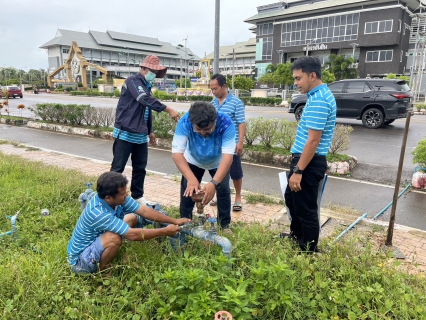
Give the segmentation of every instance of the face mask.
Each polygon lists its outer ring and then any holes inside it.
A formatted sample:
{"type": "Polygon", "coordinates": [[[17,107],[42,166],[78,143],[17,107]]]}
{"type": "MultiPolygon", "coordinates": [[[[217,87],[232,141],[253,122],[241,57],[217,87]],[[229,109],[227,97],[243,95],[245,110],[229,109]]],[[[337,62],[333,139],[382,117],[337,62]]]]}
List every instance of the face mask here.
{"type": "Polygon", "coordinates": [[[146,78],[147,82],[151,83],[155,80],[156,76],[156,74],[150,71],[149,70],[148,74],[145,75],[145,80],[146,78]]]}

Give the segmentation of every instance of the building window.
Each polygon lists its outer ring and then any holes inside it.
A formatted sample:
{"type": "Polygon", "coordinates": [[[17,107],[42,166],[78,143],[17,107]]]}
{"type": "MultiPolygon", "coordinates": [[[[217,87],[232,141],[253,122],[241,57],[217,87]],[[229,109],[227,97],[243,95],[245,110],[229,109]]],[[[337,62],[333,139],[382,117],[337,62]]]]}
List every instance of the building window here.
{"type": "Polygon", "coordinates": [[[305,45],[309,43],[325,43],[346,41],[357,40],[359,21],[359,13],[353,13],[327,17],[302,20],[285,23],[282,24],[281,41],[281,47],[290,46],[305,45]]]}
{"type": "Polygon", "coordinates": [[[69,52],[69,49],[63,49],[62,52],[66,54],[70,53],[69,52]]]}
{"type": "Polygon", "coordinates": [[[367,51],[366,56],[366,62],[385,62],[392,61],[393,57],[393,50],[382,50],[378,51],[367,51]]]}
{"type": "Polygon", "coordinates": [[[382,21],[366,22],[365,25],[365,34],[370,34],[381,33],[392,32],[392,28],[393,20],[384,20],[382,21]]]}
{"type": "Polygon", "coordinates": [[[399,19],[398,33],[401,33],[402,25],[402,21],[400,20],[399,19]]]}
{"type": "Polygon", "coordinates": [[[262,47],[262,56],[261,60],[271,60],[272,58],[272,37],[265,37],[263,38],[262,47]]]}
{"type": "Polygon", "coordinates": [[[271,23],[266,23],[264,24],[259,24],[257,27],[257,35],[259,36],[272,34],[273,32],[273,24],[271,23]]]}
{"type": "Polygon", "coordinates": [[[403,50],[401,50],[400,55],[400,62],[402,62],[403,58],[403,50]]]}

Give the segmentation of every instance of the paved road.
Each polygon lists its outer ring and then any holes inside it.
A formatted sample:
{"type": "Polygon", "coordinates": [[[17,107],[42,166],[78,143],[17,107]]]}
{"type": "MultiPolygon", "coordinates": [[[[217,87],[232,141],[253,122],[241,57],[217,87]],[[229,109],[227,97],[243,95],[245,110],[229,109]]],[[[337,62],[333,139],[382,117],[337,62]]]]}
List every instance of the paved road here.
{"type": "MultiPolygon", "coordinates": [[[[112,158],[112,141],[41,131],[24,127],[17,127],[0,124],[0,139],[17,140],[30,145],[76,155],[110,162],[112,158]]],[[[386,185],[374,184],[363,181],[359,181],[330,177],[323,201],[323,206],[329,203],[356,210],[362,213],[367,212],[371,218],[383,209],[393,199],[393,188],[386,185]]],[[[244,164],[244,189],[276,196],[281,195],[277,174],[285,169],[281,168],[248,164],[244,164]]],[[[397,223],[416,228],[426,230],[426,193],[409,192],[399,199],[397,210],[397,223]]],[[[149,153],[148,170],[178,175],[178,171],[171,158],[170,152],[151,148],[149,153]]],[[[208,175],[203,180],[209,180],[208,175]]],[[[383,218],[388,219],[386,213],[383,218]]]]}
{"type": "MultiPolygon", "coordinates": [[[[351,134],[351,144],[349,150],[344,152],[356,157],[362,165],[357,166],[352,173],[353,178],[391,184],[395,183],[395,173],[397,169],[405,124],[405,119],[400,119],[396,121],[391,125],[382,127],[375,130],[364,128],[359,120],[345,119],[338,119],[338,123],[348,124],[352,125],[354,130],[351,134]]],[[[86,97],[42,93],[38,95],[30,94],[25,94],[23,99],[9,99],[11,114],[18,114],[18,110],[16,107],[19,103],[23,103],[27,106],[33,106],[38,103],[48,102],[65,103],[82,103],[89,104],[96,107],[115,107],[118,100],[114,98],[86,97]]],[[[419,140],[425,136],[426,116],[414,116],[411,120],[410,128],[405,155],[403,178],[402,181],[410,181],[415,165],[412,162],[412,157],[411,153],[417,144],[419,140]]],[[[256,117],[263,116],[267,118],[286,118],[287,120],[294,121],[294,115],[287,112],[288,108],[274,107],[267,107],[247,106],[246,111],[247,117],[256,117]]],[[[180,111],[186,111],[189,107],[189,103],[175,103],[169,102],[168,105],[180,111]]],[[[31,116],[32,114],[28,109],[24,109],[25,116],[31,116]]]]}

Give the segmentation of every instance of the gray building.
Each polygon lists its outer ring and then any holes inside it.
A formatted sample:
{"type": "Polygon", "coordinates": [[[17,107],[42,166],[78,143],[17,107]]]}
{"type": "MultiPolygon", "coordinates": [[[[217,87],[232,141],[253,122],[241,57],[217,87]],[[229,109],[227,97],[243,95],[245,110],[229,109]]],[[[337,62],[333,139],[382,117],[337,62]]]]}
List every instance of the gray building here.
{"type": "MultiPolygon", "coordinates": [[[[49,41],[40,47],[46,50],[48,56],[49,74],[64,64],[68,57],[72,41],[75,41],[82,51],[83,55],[88,61],[104,68],[110,73],[116,76],[125,78],[132,74],[139,72],[139,63],[144,60],[147,55],[157,55],[160,59],[160,63],[168,67],[166,78],[168,82],[172,82],[182,76],[192,76],[199,68],[201,59],[188,48],[186,48],[185,43],[175,46],[168,42],[164,42],[154,38],[111,31],[103,32],[94,31],[82,32],[58,29],[54,38],[49,41]]],[[[60,79],[66,79],[65,71],[61,71],[57,77],[60,79]]],[[[100,76],[99,71],[91,70],[93,76],[96,77],[100,76]]]]}
{"type": "Polygon", "coordinates": [[[283,1],[264,6],[258,7],[258,14],[244,21],[254,25],[252,29],[256,34],[256,77],[263,75],[268,64],[291,62],[303,55],[317,56],[323,63],[328,61],[329,54],[342,54],[348,57],[353,56],[356,62],[356,66],[360,77],[379,76],[390,73],[410,75],[411,60],[407,60],[413,48],[412,34],[410,37],[412,19],[419,10],[420,0],[373,0],[301,0],[297,1],[283,1]]]}
{"type": "MultiPolygon", "coordinates": [[[[234,75],[239,75],[248,77],[252,77],[254,74],[255,65],[256,47],[256,38],[252,38],[247,41],[238,42],[234,45],[224,46],[219,46],[219,70],[221,74],[226,75],[232,75],[232,71],[234,70],[234,75]]],[[[214,51],[208,55],[204,58],[211,60],[212,65],[214,61],[214,51]]]]}

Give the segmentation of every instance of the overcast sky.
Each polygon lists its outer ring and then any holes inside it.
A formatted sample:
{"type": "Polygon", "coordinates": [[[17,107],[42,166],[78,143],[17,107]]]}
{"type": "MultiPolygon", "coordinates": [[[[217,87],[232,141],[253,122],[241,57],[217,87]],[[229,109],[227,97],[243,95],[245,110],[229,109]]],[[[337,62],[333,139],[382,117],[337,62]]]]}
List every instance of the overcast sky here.
{"type": "MultiPolygon", "coordinates": [[[[188,37],[187,46],[199,56],[213,52],[214,48],[214,20],[215,0],[166,0],[162,1],[110,0],[75,0],[71,1],[61,0],[43,0],[39,1],[21,0],[0,0],[0,9],[3,14],[0,20],[0,67],[13,67],[25,70],[43,68],[47,69],[48,65],[47,52],[39,47],[55,37],[57,28],[83,32],[91,30],[103,32],[109,30],[159,38],[162,41],[170,42],[174,45],[183,43],[182,39],[188,37]]],[[[256,7],[280,1],[278,0],[221,0],[220,27],[220,45],[232,45],[239,41],[245,41],[255,36],[248,29],[251,25],[242,21],[258,13],[256,7]]]]}

